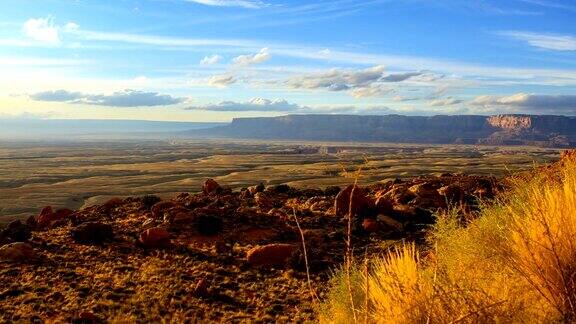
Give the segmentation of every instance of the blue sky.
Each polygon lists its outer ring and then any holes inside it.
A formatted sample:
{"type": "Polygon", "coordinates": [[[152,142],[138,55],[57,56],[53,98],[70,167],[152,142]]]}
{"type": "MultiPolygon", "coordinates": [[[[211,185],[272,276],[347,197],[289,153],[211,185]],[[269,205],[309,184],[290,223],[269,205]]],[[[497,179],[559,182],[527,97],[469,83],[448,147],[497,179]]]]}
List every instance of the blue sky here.
{"type": "Polygon", "coordinates": [[[411,115],[520,113],[576,115],[576,3],[572,1],[548,0],[442,0],[335,0],[329,1],[237,0],[2,0],[0,11],[0,118],[22,118],[135,119],[189,121],[227,121],[234,117],[283,115],[288,113],[407,114],[411,115]]]}

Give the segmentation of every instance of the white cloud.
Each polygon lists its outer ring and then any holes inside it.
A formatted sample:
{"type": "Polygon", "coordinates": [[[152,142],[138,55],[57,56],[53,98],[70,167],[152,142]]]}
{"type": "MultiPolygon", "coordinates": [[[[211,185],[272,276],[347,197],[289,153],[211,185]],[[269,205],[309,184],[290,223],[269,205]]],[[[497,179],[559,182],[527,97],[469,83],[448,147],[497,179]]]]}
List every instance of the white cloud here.
{"type": "Polygon", "coordinates": [[[59,34],[58,27],[53,24],[52,18],[49,17],[45,18],[32,18],[26,21],[23,26],[23,31],[26,36],[37,41],[45,43],[52,45],[58,45],[60,42],[60,38],[59,34]]]}
{"type": "Polygon", "coordinates": [[[430,106],[440,107],[445,106],[449,106],[459,104],[464,102],[463,100],[454,98],[455,97],[446,97],[448,98],[443,98],[432,100],[429,103],[430,106]]]}
{"type": "Polygon", "coordinates": [[[86,94],[79,92],[73,92],[65,90],[56,90],[37,93],[28,96],[32,99],[38,101],[71,103],[115,107],[147,107],[172,105],[185,102],[186,98],[178,98],[168,95],[164,95],[154,92],[147,92],[132,90],[119,91],[109,95],[99,94],[86,94]]]}
{"type": "Polygon", "coordinates": [[[297,113],[302,114],[306,113],[327,114],[352,114],[375,115],[398,113],[398,112],[387,107],[383,106],[372,106],[360,108],[353,106],[346,105],[326,106],[304,106],[286,101],[285,99],[277,99],[273,100],[262,98],[254,98],[246,102],[228,101],[185,108],[185,110],[198,110],[222,112],[268,112],[297,113]]]}
{"type": "Polygon", "coordinates": [[[294,77],[287,81],[287,85],[292,88],[301,89],[321,89],[333,91],[337,91],[350,90],[367,86],[381,79],[383,75],[385,67],[381,65],[361,70],[347,70],[333,69],[324,72],[312,73],[294,77]]]}
{"type": "Polygon", "coordinates": [[[187,108],[185,110],[196,110],[219,111],[235,112],[244,111],[274,112],[293,112],[307,109],[307,107],[302,107],[296,104],[290,103],[283,99],[277,99],[273,100],[261,98],[254,98],[246,102],[224,101],[219,103],[187,108]]]}
{"type": "Polygon", "coordinates": [[[231,75],[213,75],[215,76],[211,76],[207,81],[207,85],[214,87],[223,88],[235,83],[237,81],[235,77],[231,75]]]}
{"type": "Polygon", "coordinates": [[[290,78],[285,83],[289,88],[299,89],[314,90],[318,89],[332,91],[348,91],[353,96],[357,98],[383,96],[397,91],[391,85],[397,83],[407,82],[413,78],[421,84],[434,82],[442,77],[430,73],[420,72],[406,72],[400,73],[384,74],[385,68],[382,64],[370,68],[357,70],[347,69],[333,69],[326,71],[306,74],[290,78]]]}
{"type": "Polygon", "coordinates": [[[219,63],[222,59],[223,58],[219,55],[215,54],[210,56],[205,56],[200,62],[201,65],[213,65],[219,63]]]}
{"type": "Polygon", "coordinates": [[[78,30],[80,27],[79,25],[74,22],[69,22],[64,26],[65,30],[70,31],[78,30]]]}
{"type": "Polygon", "coordinates": [[[240,7],[252,9],[258,9],[269,5],[265,3],[260,1],[246,0],[184,0],[187,1],[210,6],[227,7],[240,7]]]}
{"type": "Polygon", "coordinates": [[[534,47],[551,50],[560,51],[576,51],[576,37],[568,35],[562,35],[538,33],[517,31],[504,31],[502,32],[498,32],[498,34],[520,40],[526,42],[530,45],[534,47]]]}
{"type": "Polygon", "coordinates": [[[381,81],[386,82],[401,82],[409,79],[415,77],[423,75],[423,72],[405,72],[407,73],[403,73],[391,74],[381,78],[381,81]]]}
{"type": "Polygon", "coordinates": [[[242,66],[246,66],[258,64],[268,61],[271,57],[270,53],[268,48],[262,48],[259,53],[258,53],[251,55],[241,55],[234,58],[233,57],[233,62],[235,65],[242,66]]]}
{"type": "Polygon", "coordinates": [[[470,104],[477,106],[489,107],[502,106],[519,109],[531,112],[546,113],[559,113],[576,114],[576,95],[546,95],[536,94],[519,93],[507,96],[493,96],[489,95],[476,97],[470,104]]]}
{"type": "Polygon", "coordinates": [[[371,85],[373,86],[364,87],[356,88],[358,89],[353,89],[350,93],[353,97],[358,98],[375,97],[387,95],[395,92],[395,90],[387,86],[375,85],[371,85]]]}

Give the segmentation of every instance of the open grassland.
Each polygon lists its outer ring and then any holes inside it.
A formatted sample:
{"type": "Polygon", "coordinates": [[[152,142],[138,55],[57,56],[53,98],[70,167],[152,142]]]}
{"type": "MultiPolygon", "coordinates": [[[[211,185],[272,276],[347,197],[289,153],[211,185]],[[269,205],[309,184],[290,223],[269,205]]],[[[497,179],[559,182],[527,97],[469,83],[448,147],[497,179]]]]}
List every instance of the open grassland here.
{"type": "Polygon", "coordinates": [[[116,196],[156,194],[162,196],[172,196],[178,192],[198,192],[205,178],[214,178],[221,184],[237,188],[261,183],[270,184],[286,183],[298,187],[320,187],[349,184],[352,180],[345,177],[346,171],[356,170],[362,164],[363,171],[359,183],[364,185],[395,178],[404,178],[428,174],[457,173],[502,175],[556,159],[557,150],[525,147],[501,147],[450,145],[427,145],[344,143],[304,143],[288,142],[171,140],[166,141],[67,142],[63,143],[0,143],[0,222],[37,213],[45,205],[75,209],[101,202],[116,196]]]}

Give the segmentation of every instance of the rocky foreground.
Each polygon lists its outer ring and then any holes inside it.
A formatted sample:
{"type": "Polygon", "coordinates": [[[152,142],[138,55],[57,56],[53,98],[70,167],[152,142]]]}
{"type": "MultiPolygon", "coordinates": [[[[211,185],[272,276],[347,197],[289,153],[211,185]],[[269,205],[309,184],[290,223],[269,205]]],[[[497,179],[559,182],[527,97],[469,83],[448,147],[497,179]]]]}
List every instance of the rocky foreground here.
{"type": "Polygon", "coordinates": [[[354,254],[358,256],[381,254],[395,240],[421,240],[427,227],[434,222],[433,213],[452,207],[464,216],[473,214],[481,199],[491,199],[501,188],[500,181],[489,177],[446,174],[440,177],[427,177],[391,181],[366,187],[298,189],[282,185],[266,187],[262,185],[233,191],[210,179],[206,181],[200,194],[183,193],[165,202],[155,196],[115,198],[102,205],[75,211],[45,207],[38,215],[12,223],[0,233],[0,322],[63,322],[94,323],[114,321],[160,322],[211,321],[289,322],[315,320],[314,305],[306,277],[306,265],[301,233],[304,237],[313,290],[321,299],[332,269],[339,268],[345,254],[349,214],[354,254]]]}

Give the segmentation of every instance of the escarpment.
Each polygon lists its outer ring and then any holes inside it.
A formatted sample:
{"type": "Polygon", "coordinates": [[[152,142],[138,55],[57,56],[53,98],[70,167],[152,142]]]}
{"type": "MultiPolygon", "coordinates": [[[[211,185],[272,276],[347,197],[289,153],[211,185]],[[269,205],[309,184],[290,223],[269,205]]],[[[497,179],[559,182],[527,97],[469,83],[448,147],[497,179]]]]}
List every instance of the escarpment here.
{"type": "Polygon", "coordinates": [[[552,147],[570,147],[576,144],[576,117],[545,115],[499,115],[489,116],[467,115],[410,116],[396,115],[372,116],[346,115],[288,115],[279,117],[235,118],[229,125],[187,132],[191,135],[242,138],[336,141],[353,141],[452,144],[524,145],[530,145],[552,147]]]}

